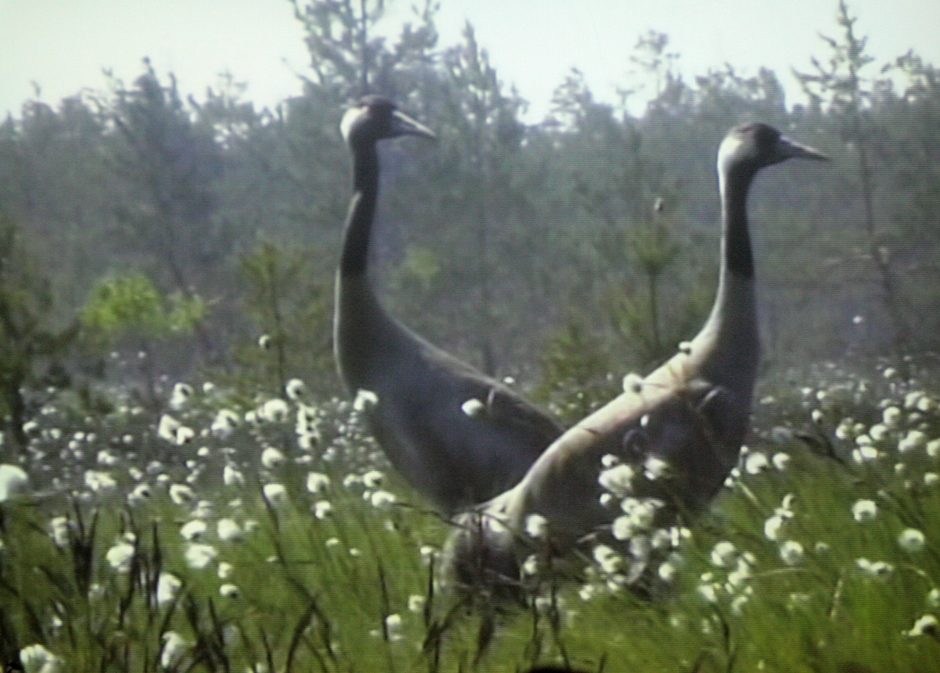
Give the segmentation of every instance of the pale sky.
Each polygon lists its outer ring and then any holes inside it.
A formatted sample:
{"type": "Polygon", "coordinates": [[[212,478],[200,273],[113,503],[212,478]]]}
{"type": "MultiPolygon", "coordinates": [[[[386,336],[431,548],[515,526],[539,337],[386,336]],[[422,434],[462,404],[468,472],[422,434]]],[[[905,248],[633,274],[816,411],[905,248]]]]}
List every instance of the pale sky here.
{"type": "MultiPolygon", "coordinates": [[[[296,73],[305,71],[307,60],[302,31],[288,0],[0,0],[0,115],[18,114],[22,102],[34,96],[33,81],[41,88],[40,99],[51,104],[82,89],[105,89],[103,69],[109,68],[128,83],[141,73],[141,58],[149,56],[160,74],[175,73],[182,91],[200,96],[225,70],[248,84],[247,97],[266,107],[301,91],[296,73]]],[[[515,84],[538,118],[547,110],[552,92],[572,66],[580,67],[598,98],[613,102],[615,86],[624,84],[631,65],[628,59],[639,35],[651,29],[670,35],[670,50],[680,53],[680,69],[687,78],[730,62],[741,74],[752,75],[763,65],[775,71],[794,98],[799,90],[790,76],[791,67],[808,70],[810,56],[827,54],[819,33],[836,35],[836,0],[791,0],[772,2],[757,0],[589,0],[562,2],[550,0],[443,0],[438,22],[442,46],[457,43],[465,20],[472,22],[505,84],[515,84]]],[[[940,0],[850,0],[860,34],[869,35],[869,48],[880,62],[890,60],[912,48],[935,66],[940,64],[940,0]]],[[[388,0],[391,9],[384,28],[393,34],[414,0],[388,0]]]]}

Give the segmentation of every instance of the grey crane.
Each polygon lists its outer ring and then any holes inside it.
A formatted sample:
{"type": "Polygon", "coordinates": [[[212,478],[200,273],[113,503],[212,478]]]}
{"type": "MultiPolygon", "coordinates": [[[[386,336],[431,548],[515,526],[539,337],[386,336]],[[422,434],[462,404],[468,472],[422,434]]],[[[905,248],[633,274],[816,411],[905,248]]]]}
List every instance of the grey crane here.
{"type": "Polygon", "coordinates": [[[644,378],[627,376],[623,393],[569,429],[542,454],[518,485],[458,519],[461,525],[450,540],[450,571],[465,585],[497,585],[518,582],[520,561],[535,548],[548,549],[558,556],[587,540],[608,542],[626,549],[627,535],[617,535],[613,522],[627,507],[643,507],[660,526],[678,515],[701,511],[718,491],[737,460],[748,427],[759,356],[759,346],[754,272],[746,205],[748,191],[758,170],[790,158],[827,159],[821,152],[792,141],[767,124],[755,123],[734,127],[720,144],[717,163],[722,211],[722,228],[719,284],[711,313],[695,338],[680,345],[679,352],[644,378]],[[538,515],[541,541],[537,544],[526,531],[531,515],[538,515]],[[617,471],[612,485],[601,476],[602,463],[617,471]]]}
{"type": "Polygon", "coordinates": [[[345,113],[340,129],[353,155],[353,194],[345,226],[342,253],[335,286],[334,350],[340,376],[352,395],[366,390],[376,397],[367,412],[370,429],[396,469],[416,489],[446,514],[487,500],[518,482],[535,460],[563,430],[554,421],[503,384],[483,374],[420,337],[382,309],[367,273],[368,250],[379,190],[378,140],[408,135],[434,139],[432,131],[401,112],[389,99],[370,95],[345,113]]]}

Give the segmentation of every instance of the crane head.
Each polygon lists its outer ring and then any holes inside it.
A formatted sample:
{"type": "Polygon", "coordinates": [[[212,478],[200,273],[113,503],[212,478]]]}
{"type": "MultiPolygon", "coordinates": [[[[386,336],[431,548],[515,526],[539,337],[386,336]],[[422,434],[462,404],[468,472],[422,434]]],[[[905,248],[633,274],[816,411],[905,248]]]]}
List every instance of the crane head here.
{"type": "Polygon", "coordinates": [[[344,114],[340,127],[341,133],[345,141],[352,145],[365,142],[373,143],[383,139],[411,135],[432,139],[436,138],[435,134],[428,128],[399,110],[393,101],[382,96],[370,95],[361,99],[344,114]]]}
{"type": "Polygon", "coordinates": [[[764,123],[749,123],[732,128],[721,143],[718,155],[719,172],[725,173],[737,167],[747,168],[755,172],[761,168],[782,162],[791,158],[801,158],[815,160],[829,160],[828,156],[815,149],[792,140],[774,128],[764,123]]]}

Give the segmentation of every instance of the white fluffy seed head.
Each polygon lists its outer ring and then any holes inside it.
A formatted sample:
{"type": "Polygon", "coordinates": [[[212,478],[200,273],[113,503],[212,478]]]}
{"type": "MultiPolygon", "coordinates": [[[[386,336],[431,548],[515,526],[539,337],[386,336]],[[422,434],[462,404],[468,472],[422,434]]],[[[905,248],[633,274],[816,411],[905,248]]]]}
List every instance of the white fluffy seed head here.
{"type": "Polygon", "coordinates": [[[374,407],[380,402],[378,396],[375,392],[365,389],[358,389],[353,404],[353,408],[358,412],[368,411],[374,407]]]}
{"type": "Polygon", "coordinates": [[[25,647],[20,650],[19,655],[20,661],[23,666],[24,673],[59,673],[63,666],[63,660],[40,644],[36,643],[25,647]]]}
{"type": "Polygon", "coordinates": [[[898,538],[898,544],[903,550],[909,553],[915,553],[920,551],[924,548],[926,541],[924,533],[917,529],[911,528],[907,528],[901,532],[898,538]]]}
{"type": "Polygon", "coordinates": [[[265,498],[272,506],[279,507],[287,504],[289,500],[288,493],[284,485],[279,483],[270,483],[264,485],[262,490],[265,498]]]}
{"type": "Polygon", "coordinates": [[[240,591],[236,585],[231,583],[223,583],[219,588],[219,592],[222,597],[230,599],[237,599],[240,595],[240,591]]]}
{"type": "Polygon", "coordinates": [[[533,539],[544,539],[547,533],[548,525],[547,519],[543,516],[534,512],[526,518],[525,527],[526,534],[533,539]]]}
{"type": "Polygon", "coordinates": [[[720,567],[728,568],[732,567],[737,556],[737,551],[733,543],[729,541],[720,541],[714,545],[710,555],[711,564],[720,567]]]}
{"type": "Polygon", "coordinates": [[[244,532],[237,522],[230,518],[221,518],[217,523],[217,533],[220,540],[224,542],[238,542],[244,539],[244,532]]]}
{"type": "Polygon", "coordinates": [[[328,475],[315,471],[308,474],[306,482],[306,488],[310,493],[317,494],[326,490],[330,485],[331,481],[328,475]]]}
{"type": "Polygon", "coordinates": [[[855,502],[851,509],[853,517],[857,522],[862,523],[873,520],[877,516],[878,510],[877,504],[873,500],[867,499],[862,499],[855,502]]]}
{"type": "Polygon", "coordinates": [[[616,496],[623,497],[633,492],[633,480],[637,471],[632,466],[624,463],[616,465],[601,472],[599,476],[598,481],[603,488],[608,492],[616,496]]]}
{"type": "Polygon", "coordinates": [[[303,399],[306,395],[306,385],[301,379],[295,378],[291,378],[285,385],[285,393],[290,400],[295,402],[303,399]]]}
{"type": "Polygon", "coordinates": [[[480,418],[484,416],[486,412],[486,406],[479,399],[471,398],[461,404],[461,411],[467,416],[471,418],[480,418]]]}
{"type": "Polygon", "coordinates": [[[804,549],[802,544],[797,541],[791,540],[787,540],[780,545],[779,553],[781,558],[785,564],[792,566],[800,564],[803,560],[804,556],[804,549]]]}
{"type": "Polygon", "coordinates": [[[121,540],[111,547],[106,554],[106,561],[116,572],[123,573],[127,573],[130,569],[135,550],[133,545],[125,541],[121,540]]]}
{"type": "Polygon", "coordinates": [[[643,378],[639,375],[635,373],[629,373],[624,376],[622,384],[624,393],[638,394],[642,392],[643,388],[643,378]]]}
{"type": "Polygon", "coordinates": [[[915,621],[911,629],[903,632],[907,636],[912,638],[927,635],[937,638],[940,634],[940,621],[933,615],[928,613],[921,616],[915,621]]]}

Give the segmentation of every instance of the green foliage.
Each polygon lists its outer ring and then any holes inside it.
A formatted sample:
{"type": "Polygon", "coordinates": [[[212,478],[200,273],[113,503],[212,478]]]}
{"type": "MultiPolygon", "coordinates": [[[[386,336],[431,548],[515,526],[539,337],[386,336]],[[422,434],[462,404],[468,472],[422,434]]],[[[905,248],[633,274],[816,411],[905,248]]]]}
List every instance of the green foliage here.
{"type": "Polygon", "coordinates": [[[406,139],[382,144],[382,195],[373,248],[373,278],[386,306],[418,332],[489,371],[536,378],[542,341],[556,333],[570,316],[568,297],[594,310],[594,334],[624,367],[643,368],[692,334],[712,294],[718,220],[714,162],[717,143],[732,123],[761,119],[833,155],[831,166],[784,166],[760,177],[750,201],[765,343],[777,364],[854,351],[874,354],[896,346],[891,331],[909,322],[909,349],[934,348],[938,343],[937,182],[940,89],[935,67],[910,52],[886,64],[875,63],[848,5],[841,2],[833,31],[822,27],[824,52],[803,73],[811,104],[787,106],[777,73],[744,71],[733,64],[690,77],[679,74],[680,46],[658,32],[639,34],[620,87],[624,100],[612,103],[596,97],[585,73],[573,71],[558,86],[550,118],[535,121],[470,24],[454,44],[438,44],[436,1],[419,2],[396,31],[391,24],[409,10],[382,1],[297,0],[294,5],[311,56],[303,93],[270,110],[257,110],[245,97],[244,85],[228,75],[203,95],[186,96],[174,76],[148,61],[128,84],[112,77],[105,92],[84,92],[53,105],[33,100],[0,124],[0,199],[48,281],[50,324],[68,324],[106,269],[137,269],[164,290],[181,293],[181,305],[204,303],[204,313],[184,339],[168,340],[151,354],[153,374],[216,366],[234,378],[279,385],[287,371],[301,372],[324,391],[335,385],[329,358],[329,288],[349,196],[349,157],[336,129],[345,104],[364,91],[386,94],[439,134],[435,144],[406,139]],[[261,240],[276,240],[284,250],[314,250],[315,262],[295,270],[310,302],[280,294],[286,332],[310,335],[261,353],[251,344],[277,326],[240,262],[261,240]],[[640,94],[651,100],[639,116],[624,101],[640,94]],[[650,216],[658,198],[667,206],[664,216],[650,216]],[[819,328],[810,330],[788,316],[799,314],[819,328]]]}
{"type": "Polygon", "coordinates": [[[895,354],[907,346],[911,339],[911,330],[900,291],[898,274],[894,268],[890,249],[879,225],[880,214],[877,210],[877,196],[879,189],[878,172],[875,165],[875,146],[873,138],[878,129],[870,111],[879,89],[890,90],[888,83],[866,77],[866,69],[874,63],[874,59],[867,51],[867,37],[858,35],[856,29],[857,17],[851,15],[846,0],[839,0],[837,21],[842,33],[839,39],[821,35],[830,52],[828,64],[824,65],[816,58],[812,59],[814,73],[796,73],[804,89],[818,103],[823,101],[828,105],[831,116],[843,139],[851,148],[856,170],[856,187],[863,206],[863,235],[880,287],[880,299],[892,323],[895,354]]]}
{"type": "Polygon", "coordinates": [[[364,0],[360,2],[323,0],[291,0],[295,14],[306,32],[305,42],[310,54],[310,67],[314,77],[307,82],[313,93],[336,104],[372,92],[379,92],[397,99],[404,99],[429,65],[431,51],[436,45],[437,35],[433,20],[440,4],[433,0],[427,0],[411,8],[415,21],[406,23],[394,44],[388,44],[386,38],[377,35],[376,26],[385,14],[386,0],[364,0]]]}
{"type": "Polygon", "coordinates": [[[213,183],[221,168],[220,149],[208,129],[196,125],[193,114],[183,102],[173,75],[164,83],[149,60],[144,60],[145,71],[127,88],[118,79],[112,82],[114,100],[110,114],[120,133],[113,167],[118,178],[126,181],[146,197],[141,203],[121,203],[118,216],[125,225],[124,233],[156,253],[163,263],[169,280],[182,292],[187,290],[188,261],[198,257],[201,252],[209,253],[219,241],[211,224],[216,204],[213,183]]]}
{"type": "Polygon", "coordinates": [[[634,241],[632,251],[643,274],[625,291],[614,288],[603,302],[618,339],[616,351],[623,354],[633,367],[646,368],[660,363],[675,352],[679,343],[692,337],[703,322],[713,298],[713,290],[706,284],[684,285],[681,289],[663,285],[680,257],[681,247],[662,226],[653,226],[640,233],[634,241]]]}
{"type": "MultiPolygon", "coordinates": [[[[144,58],[144,72],[129,88],[113,77],[110,117],[118,132],[111,162],[115,177],[141,198],[122,201],[115,209],[120,227],[118,231],[132,244],[146,250],[153,263],[145,271],[164,286],[172,287],[188,300],[196,300],[191,274],[202,265],[217,268],[228,245],[227,223],[217,218],[218,205],[214,186],[222,170],[222,151],[213,129],[196,123],[196,113],[183,102],[173,75],[164,83],[149,60],[144,58]]],[[[217,362],[225,358],[217,352],[214,336],[195,321],[193,332],[198,350],[205,361],[217,362]]]]}
{"type": "Polygon", "coordinates": [[[289,249],[266,240],[241,257],[241,274],[247,285],[244,297],[244,309],[253,326],[253,335],[248,342],[239,347],[237,359],[243,370],[243,384],[263,382],[270,391],[284,390],[289,371],[308,379],[314,390],[324,394],[335,391],[337,382],[333,375],[331,317],[331,275],[319,273],[321,255],[317,249],[289,249]],[[258,340],[263,336],[263,346],[259,349],[258,340]]]}
{"type": "Polygon", "coordinates": [[[581,419],[614,397],[619,391],[619,378],[612,373],[621,370],[620,363],[616,363],[606,350],[602,340],[590,332],[584,319],[571,318],[547,343],[540,362],[541,380],[533,395],[548,406],[563,425],[567,427],[581,419]]]}
{"type": "Polygon", "coordinates": [[[938,644],[929,620],[940,608],[940,559],[932,523],[940,514],[940,391],[924,383],[936,380],[936,366],[928,360],[909,363],[915,377],[904,380],[893,367],[851,371],[830,363],[789,372],[778,381],[764,381],[754,439],[708,514],[692,523],[666,558],[648,557],[659,576],[670,578],[656,596],[642,600],[623,589],[623,571],[644,554],[625,552],[619,563],[599,564],[588,553],[576,560],[577,578],[536,580],[522,607],[468,609],[440,573],[450,526],[428,513],[394,474],[368,437],[359,415],[344,404],[321,403],[311,396],[287,403],[259,394],[248,407],[257,422],[218,431],[217,414],[236,414],[219,387],[201,386],[171,413],[189,430],[181,434],[157,431],[160,415],[118,408],[94,418],[62,416],[58,398],[50,400],[29,456],[23,462],[35,491],[0,501],[0,626],[0,655],[11,662],[25,647],[40,643],[73,672],[169,670],[400,671],[526,670],[534,664],[645,672],[757,670],[828,673],[933,670],[938,644]],[[156,486],[143,467],[159,467],[163,485],[156,486]],[[867,517],[855,513],[859,500],[871,501],[867,517]],[[201,437],[197,444],[180,441],[191,433],[201,437]],[[62,493],[48,487],[53,474],[62,493]]]}
{"type": "Polygon", "coordinates": [[[661,332],[660,305],[660,280],[679,256],[680,248],[668,228],[660,222],[638,228],[629,238],[630,247],[646,281],[645,311],[641,311],[639,303],[628,295],[621,304],[624,309],[623,315],[631,335],[640,340],[644,345],[644,356],[653,361],[664,358],[671,350],[664,343],[661,332]]]}
{"type": "Polygon", "coordinates": [[[0,213],[0,427],[8,430],[17,448],[24,449],[27,441],[24,425],[27,419],[26,388],[62,383],[54,374],[60,360],[67,352],[77,333],[77,324],[62,328],[50,323],[50,310],[53,300],[47,279],[36,270],[35,261],[21,243],[19,229],[14,221],[0,213]],[[45,375],[40,371],[43,364],[50,367],[45,375]]]}
{"type": "Polygon", "coordinates": [[[414,245],[408,247],[405,258],[399,266],[397,272],[401,278],[403,283],[416,283],[423,292],[427,292],[438,277],[441,272],[441,263],[439,258],[433,250],[420,246],[414,245]]]}
{"type": "Polygon", "coordinates": [[[804,78],[812,104],[787,108],[774,72],[743,73],[731,66],[684,81],[669,37],[651,32],[638,39],[622,94],[652,97],[641,117],[595,98],[583,74],[573,71],[556,92],[552,119],[541,125],[523,117],[525,103],[501,75],[470,25],[458,44],[438,46],[433,0],[420,5],[397,36],[380,29],[388,2],[295,1],[312,59],[304,93],[272,111],[255,111],[231,78],[202,99],[182,97],[173,76],[161,76],[148,61],[134,83],[50,106],[35,100],[0,125],[0,202],[18,224],[0,226],[0,413],[42,498],[0,502],[0,651],[6,666],[26,644],[44,643],[73,671],[242,670],[511,670],[551,661],[591,670],[672,671],[930,671],[936,659],[935,633],[911,634],[916,619],[940,610],[938,553],[930,524],[939,517],[937,451],[940,433],[932,371],[913,381],[830,368],[780,375],[785,364],[834,353],[882,351],[891,314],[878,304],[892,280],[898,306],[918,318],[917,347],[939,343],[936,264],[940,107],[937,71],[912,53],[890,64],[904,91],[878,72],[845,2],[839,4],[838,38],[823,38],[829,51],[804,78]],[[346,403],[319,402],[337,391],[330,346],[331,277],[349,191],[348,156],[336,129],[343,105],[366,90],[387,94],[438,132],[438,144],[385,143],[374,277],[386,305],[421,332],[490,369],[542,370],[537,395],[572,423],[618,393],[624,372],[654,363],[695,332],[712,298],[718,246],[714,148],[729,125],[760,118],[834,155],[830,170],[779,169],[756,185],[751,207],[767,349],[776,366],[761,390],[755,434],[731,485],[677,551],[674,589],[655,603],[639,603],[589,558],[579,559],[579,585],[545,585],[524,613],[468,613],[433,575],[448,531],[389,471],[380,485],[372,471],[389,469],[346,403]],[[106,345],[140,339],[174,342],[179,354],[193,350],[187,337],[234,352],[235,367],[171,411],[182,427],[170,434],[157,432],[167,393],[158,384],[159,369],[178,357],[142,365],[153,408],[141,409],[128,386],[97,391],[111,402],[91,414],[67,392],[47,392],[45,367],[64,357],[75,329],[61,329],[88,295],[82,323],[106,345]],[[209,524],[204,538],[220,555],[208,568],[191,568],[181,524],[197,518],[209,524]],[[264,405],[292,376],[302,376],[316,395],[290,401],[285,419],[264,405]],[[191,646],[176,665],[160,666],[169,630],[191,646]],[[159,571],[184,581],[177,600],[156,602],[159,571]],[[852,518],[850,505],[861,497],[877,502],[880,516],[862,526],[852,518]],[[243,541],[222,540],[215,525],[225,512],[247,531],[243,541]],[[107,561],[119,538],[133,547],[129,569],[117,572],[107,561]],[[162,485],[190,483],[202,505],[174,501],[162,485]],[[897,544],[906,527],[924,531],[926,545],[913,553],[897,544]],[[721,540],[735,547],[733,568],[714,564],[711,554],[721,540]],[[307,469],[328,474],[332,485],[314,494],[303,483],[307,469]],[[785,541],[801,544],[803,559],[791,565],[780,557],[785,541]],[[67,516],[64,545],[46,534],[55,516],[67,516]],[[775,514],[785,518],[781,539],[769,539],[764,526],[775,514]],[[143,273],[100,279],[101,268],[145,268],[143,273]],[[858,563],[862,558],[892,566],[880,578],[858,563]],[[239,469],[248,484],[223,483],[224,467],[239,469]],[[92,489],[92,472],[110,472],[115,484],[92,489]],[[261,447],[282,449],[287,461],[261,460],[261,447]],[[861,446],[875,446],[872,460],[852,459],[861,446]],[[882,417],[893,406],[903,411],[895,426],[882,417]],[[262,487],[280,484],[285,496],[265,495],[262,487]],[[57,489],[80,494],[66,503],[57,489]]]}
{"type": "MultiPolygon", "coordinates": [[[[650,108],[664,111],[680,99],[685,88],[681,78],[676,72],[676,66],[679,60],[679,54],[669,50],[669,35],[653,30],[649,30],[637,38],[630,60],[638,69],[641,77],[652,81],[652,90],[647,92],[651,101],[650,108]]],[[[635,92],[622,90],[621,95],[625,97],[635,92]]],[[[649,81],[642,84],[648,87],[649,81]]]]}
{"type": "Polygon", "coordinates": [[[848,133],[856,134],[862,129],[850,127],[858,124],[860,111],[872,103],[872,82],[866,79],[862,71],[875,61],[866,51],[867,37],[857,35],[855,31],[856,17],[852,16],[846,0],[839,0],[836,21],[843,34],[838,38],[821,35],[830,51],[827,64],[814,57],[811,60],[815,73],[797,73],[799,79],[807,93],[820,101],[825,101],[839,114],[844,116],[849,124],[848,133]]]}
{"type": "Polygon", "coordinates": [[[658,224],[644,226],[639,228],[629,236],[630,247],[641,269],[647,276],[656,277],[662,275],[675,260],[680,252],[680,247],[668,228],[658,224]]]}
{"type": "Polygon", "coordinates": [[[206,306],[198,296],[186,297],[177,291],[165,296],[160,293],[148,276],[141,273],[132,273],[127,275],[102,278],[94,288],[81,314],[82,322],[90,332],[111,345],[125,340],[146,341],[190,334],[198,323],[205,319],[206,306]]]}

